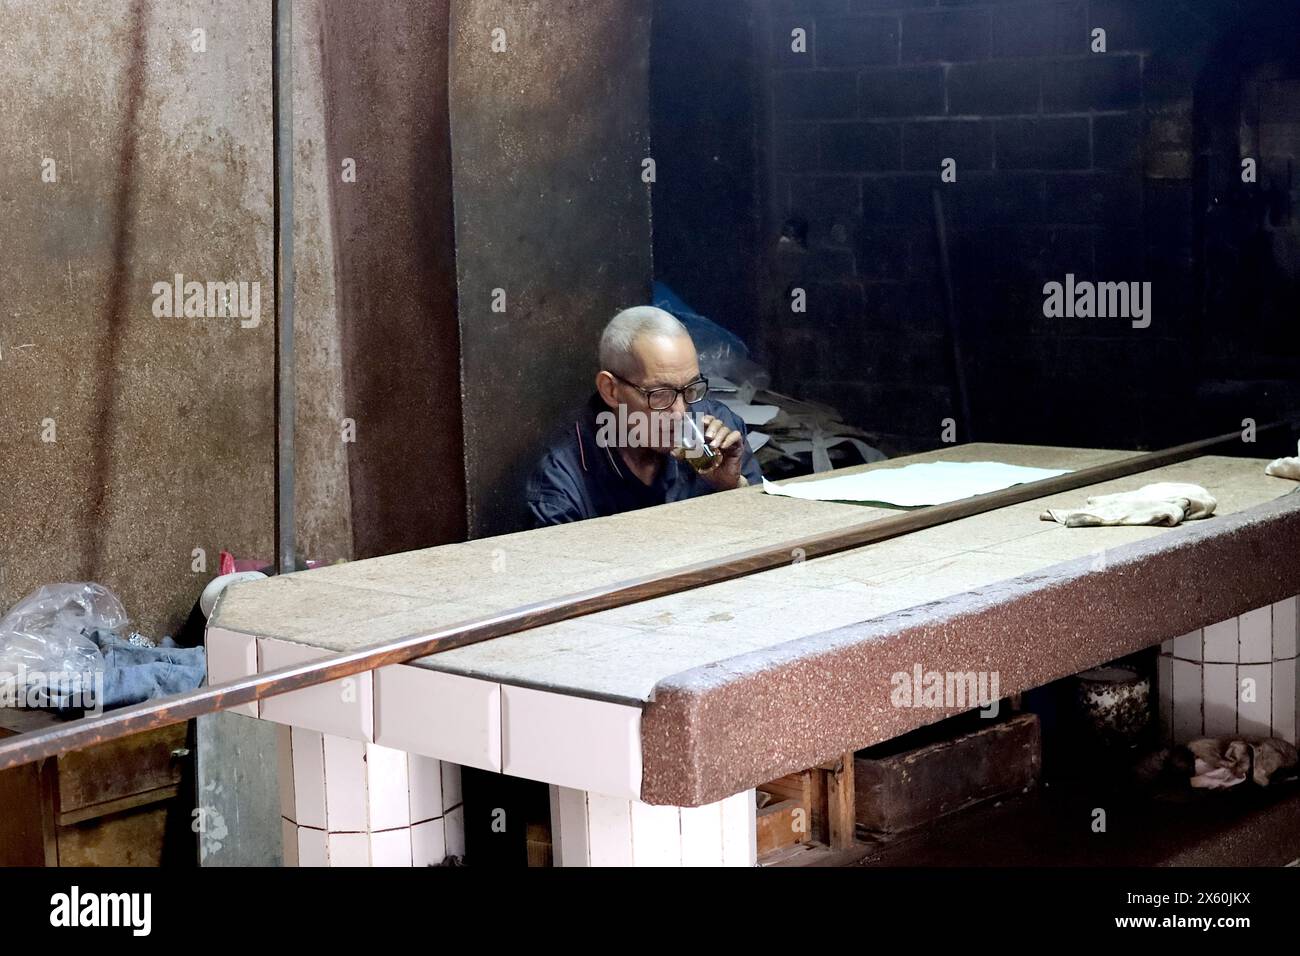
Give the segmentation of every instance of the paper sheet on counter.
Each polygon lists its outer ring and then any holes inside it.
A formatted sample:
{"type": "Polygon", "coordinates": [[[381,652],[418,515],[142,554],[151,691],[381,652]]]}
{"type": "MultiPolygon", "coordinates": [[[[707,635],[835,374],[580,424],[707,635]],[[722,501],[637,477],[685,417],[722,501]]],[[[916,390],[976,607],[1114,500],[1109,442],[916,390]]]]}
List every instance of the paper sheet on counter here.
{"type": "Polygon", "coordinates": [[[1066,474],[1072,469],[1047,469],[1012,465],[1000,462],[948,462],[940,461],[914,464],[898,468],[875,469],[864,473],[782,485],[763,479],[764,491],[771,494],[821,501],[841,501],[909,508],[947,503],[1025,483],[1066,474]]]}
{"type": "Polygon", "coordinates": [[[734,412],[749,427],[766,425],[781,411],[779,407],[774,405],[754,404],[726,399],[721,399],[722,403],[734,412]]]}

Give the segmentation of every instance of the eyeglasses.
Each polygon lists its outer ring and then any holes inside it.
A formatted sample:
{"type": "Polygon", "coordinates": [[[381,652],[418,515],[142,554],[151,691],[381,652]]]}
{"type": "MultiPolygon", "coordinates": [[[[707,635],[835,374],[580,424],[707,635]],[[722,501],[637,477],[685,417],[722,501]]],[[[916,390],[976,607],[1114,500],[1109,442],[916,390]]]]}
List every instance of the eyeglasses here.
{"type": "Polygon", "coordinates": [[[680,388],[665,386],[653,388],[648,390],[610,371],[612,376],[621,382],[634,388],[643,395],[649,407],[654,410],[665,410],[673,406],[679,393],[687,405],[697,403],[705,398],[709,388],[707,378],[702,377],[680,388]]]}

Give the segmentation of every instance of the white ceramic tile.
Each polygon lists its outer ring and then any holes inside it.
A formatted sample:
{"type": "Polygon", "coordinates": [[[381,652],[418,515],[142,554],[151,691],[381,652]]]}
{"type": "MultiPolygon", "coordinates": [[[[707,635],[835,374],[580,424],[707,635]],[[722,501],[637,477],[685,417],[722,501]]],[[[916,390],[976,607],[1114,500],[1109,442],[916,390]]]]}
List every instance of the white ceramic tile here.
{"type": "Polygon", "coordinates": [[[371,865],[377,867],[411,867],[413,859],[412,831],[408,826],[395,829],[375,832],[370,835],[370,843],[371,865]]]}
{"type": "Polygon", "coordinates": [[[718,802],[700,807],[690,808],[680,808],[681,866],[723,866],[723,802],[718,802]]]}
{"type": "Polygon", "coordinates": [[[675,806],[656,806],[633,799],[630,803],[632,826],[632,847],[633,865],[640,867],[681,867],[681,824],[679,808],[675,806]]]}
{"type": "MultiPolygon", "coordinates": [[[[260,700],[260,716],[264,719],[358,740],[373,741],[374,710],[371,672],[366,673],[260,700]]],[[[261,637],[259,641],[259,674],[326,656],[327,652],[315,647],[261,637]]]]}
{"type": "MultiPolygon", "coordinates": [[[[205,640],[208,684],[213,685],[257,674],[257,640],[255,636],[210,626],[205,633],[205,640]]],[[[256,701],[229,708],[229,712],[242,714],[253,717],[259,716],[256,701]]]]}
{"type": "Polygon", "coordinates": [[[1168,744],[1172,739],[1173,717],[1173,680],[1174,658],[1162,654],[1157,661],[1158,691],[1158,700],[1161,740],[1168,744]]]}
{"type": "Polygon", "coordinates": [[[1272,664],[1239,664],[1237,677],[1238,689],[1238,720],[1237,729],[1239,733],[1266,736],[1271,736],[1272,684],[1272,664]]]}
{"type": "Polygon", "coordinates": [[[447,813],[443,818],[447,856],[465,857],[465,849],[464,807],[460,806],[447,813]]]}
{"type": "Polygon", "coordinates": [[[447,808],[444,804],[442,777],[442,762],[435,759],[414,754],[408,754],[409,774],[409,816],[412,823],[417,823],[443,816],[447,808]]]}
{"type": "Polygon", "coordinates": [[[1206,736],[1236,733],[1237,729],[1238,688],[1237,677],[1237,666],[1233,664],[1214,664],[1206,663],[1204,667],[1204,732],[1206,736]]]}
{"type": "Polygon", "coordinates": [[[282,865],[289,867],[299,867],[297,825],[291,820],[281,816],[282,842],[282,865]]]}
{"type": "Polygon", "coordinates": [[[462,785],[462,771],[460,765],[440,760],[444,811],[449,811],[463,802],[462,785]]]}
{"type": "Polygon", "coordinates": [[[296,823],[298,815],[296,808],[292,747],[292,731],[290,727],[277,724],[277,768],[280,802],[280,812],[282,817],[296,823]]]}
{"type": "Polygon", "coordinates": [[[298,867],[324,867],[329,865],[327,842],[327,834],[325,830],[298,826],[298,867]]]}
{"type": "Polygon", "coordinates": [[[1175,658],[1173,662],[1173,720],[1174,740],[1178,743],[1184,743],[1203,735],[1203,707],[1202,665],[1175,658]]]}
{"type": "Polygon", "coordinates": [[[393,665],[376,671],[376,741],[386,746],[463,765],[494,771],[501,771],[501,690],[498,684],[457,675],[447,674],[412,665],[393,665]]]}
{"type": "Polygon", "coordinates": [[[1172,655],[1174,652],[1175,639],[1170,639],[1161,643],[1161,654],[1172,655]]]}
{"type": "Polygon", "coordinates": [[[587,796],[585,791],[550,785],[550,798],[553,862],[556,867],[585,867],[590,865],[588,841],[587,796]]]}
{"type": "Polygon", "coordinates": [[[722,801],[723,829],[723,866],[750,867],[757,866],[756,791],[751,789],[729,797],[722,801]]]}
{"type": "Polygon", "coordinates": [[[628,799],[639,798],[641,781],[640,709],[507,685],[502,687],[503,771],[508,774],[628,799]]]}
{"type": "Polygon", "coordinates": [[[1272,666],[1273,670],[1272,684],[1273,690],[1272,698],[1271,734],[1297,744],[1297,660],[1276,661],[1272,666]]]}
{"type": "Polygon", "coordinates": [[[448,855],[444,829],[444,819],[438,818],[426,822],[417,824],[411,828],[412,865],[418,867],[440,865],[448,855]]]}
{"type": "Polygon", "coordinates": [[[368,797],[369,827],[371,831],[391,830],[400,827],[409,827],[411,823],[408,756],[405,752],[373,744],[366,744],[366,768],[368,797]]]}
{"type": "Polygon", "coordinates": [[[613,866],[632,866],[634,862],[632,848],[631,801],[625,798],[587,792],[588,845],[590,865],[594,867],[613,866]]]}
{"type": "Polygon", "coordinates": [[[360,832],[368,830],[366,752],[366,745],[362,742],[332,735],[324,735],[327,829],[332,832],[360,832]]]}
{"type": "Polygon", "coordinates": [[[1203,631],[1198,629],[1175,639],[1173,652],[1175,656],[1187,660],[1199,661],[1203,659],[1203,631]]]}
{"type": "Polygon", "coordinates": [[[1279,660],[1296,656],[1298,639],[1297,628],[1297,615],[1299,598],[1293,597],[1273,605],[1273,627],[1274,659],[1279,660]]]}
{"type": "Polygon", "coordinates": [[[1272,605],[1247,612],[1239,618],[1239,661],[1244,664],[1254,664],[1269,663],[1273,660],[1272,651],[1272,605]]]}
{"type": "Polygon", "coordinates": [[[311,827],[323,830],[326,826],[326,803],[323,734],[294,726],[291,730],[292,765],[294,812],[287,815],[301,826],[311,827]]]}
{"type": "Polygon", "coordinates": [[[367,867],[371,866],[370,849],[370,835],[365,833],[341,833],[329,832],[328,840],[329,866],[334,867],[367,867]]]}
{"type": "Polygon", "coordinates": [[[1239,637],[1238,618],[1234,617],[1226,621],[1208,626],[1204,629],[1204,660],[1208,662],[1236,662],[1238,658],[1238,649],[1239,637]]]}

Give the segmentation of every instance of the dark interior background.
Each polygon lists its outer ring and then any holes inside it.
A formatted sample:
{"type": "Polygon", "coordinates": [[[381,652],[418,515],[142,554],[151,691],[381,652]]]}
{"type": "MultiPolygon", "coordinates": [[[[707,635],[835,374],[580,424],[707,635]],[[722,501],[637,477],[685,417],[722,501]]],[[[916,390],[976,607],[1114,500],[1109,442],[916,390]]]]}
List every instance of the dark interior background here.
{"type": "MultiPolygon", "coordinates": [[[[740,335],[772,373],[774,387],[799,397],[825,400],[895,453],[940,445],[943,418],[956,418],[958,439],[1151,449],[1265,422],[1300,405],[1295,158],[1300,139],[1300,4],[1233,0],[713,0],[657,0],[652,50],[651,129],[659,175],[653,194],[655,271],[694,308],[740,335]],[[1135,330],[1127,319],[1047,319],[1042,312],[1044,282],[1076,279],[1152,282],[1152,325],[1135,330]],[[941,189],[963,370],[969,384],[970,419],[959,408],[932,194],[941,189]],[[957,183],[939,183],[939,162],[956,158],[957,183]],[[1241,183],[1241,158],[1257,159],[1257,183],[1241,183]],[[790,311],[792,289],[807,290],[807,313],[790,311]],[[795,28],[806,30],[808,53],[790,51],[795,28]],[[1106,53],[1089,50],[1094,28],[1106,30],[1106,53]]],[[[1250,454],[1271,454],[1263,437],[1250,454]]]]}

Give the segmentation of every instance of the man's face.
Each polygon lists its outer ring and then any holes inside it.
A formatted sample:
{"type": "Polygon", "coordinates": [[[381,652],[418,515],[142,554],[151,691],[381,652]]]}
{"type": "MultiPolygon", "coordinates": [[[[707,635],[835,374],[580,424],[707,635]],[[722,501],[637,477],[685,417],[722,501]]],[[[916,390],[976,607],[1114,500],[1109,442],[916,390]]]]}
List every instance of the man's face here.
{"type": "MultiPolygon", "coordinates": [[[[681,388],[699,379],[700,374],[696,350],[689,336],[641,336],[633,345],[633,368],[640,368],[636,373],[626,376],[629,380],[647,391],[657,387],[681,388]]],[[[657,451],[668,452],[673,446],[668,438],[673,430],[661,426],[663,418],[678,419],[686,413],[688,407],[680,394],[676,395],[673,406],[664,410],[651,410],[643,393],[634,387],[614,380],[616,401],[626,404],[629,413],[638,412],[650,416],[650,446],[657,451]]]]}

